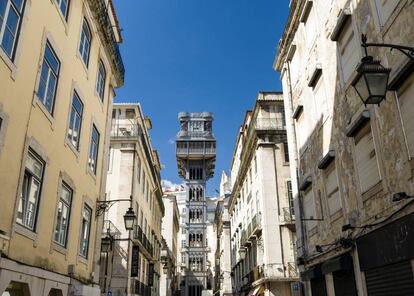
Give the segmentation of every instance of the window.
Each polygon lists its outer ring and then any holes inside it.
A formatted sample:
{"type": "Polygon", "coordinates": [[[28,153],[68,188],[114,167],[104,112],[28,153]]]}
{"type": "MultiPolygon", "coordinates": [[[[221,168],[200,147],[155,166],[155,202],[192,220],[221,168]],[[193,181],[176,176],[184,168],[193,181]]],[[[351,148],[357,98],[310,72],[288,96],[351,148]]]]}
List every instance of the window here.
{"type": "Polygon", "coordinates": [[[377,11],[380,21],[381,26],[384,26],[386,22],[389,18],[397,6],[400,1],[396,0],[375,0],[377,11]]]}
{"type": "Polygon", "coordinates": [[[312,6],[310,9],[306,18],[304,21],[306,35],[307,45],[309,49],[312,46],[316,36],[316,19],[315,10],[312,6]]]}
{"type": "Polygon", "coordinates": [[[100,59],[98,66],[98,74],[96,88],[98,94],[102,102],[104,99],[104,95],[106,76],[106,71],[103,63],[100,59]]]}
{"type": "Polygon", "coordinates": [[[359,178],[360,188],[362,193],[366,192],[379,182],[380,178],[376,155],[370,123],[369,122],[355,135],[355,161],[357,173],[359,178]]]}
{"type": "Polygon", "coordinates": [[[289,156],[288,143],[286,142],[283,143],[284,160],[287,164],[289,161],[289,156]]]}
{"type": "Polygon", "coordinates": [[[54,240],[55,242],[64,247],[66,247],[67,241],[68,232],[70,217],[71,208],[71,204],[73,192],[65,183],[62,183],[62,186],[59,199],[58,207],[58,211],[56,221],[54,240]]]}
{"type": "Polygon", "coordinates": [[[319,78],[315,85],[313,89],[315,104],[315,115],[317,116],[316,120],[320,120],[325,117],[328,113],[327,100],[323,81],[324,83],[323,77],[319,77],[319,78]]]}
{"type": "Polygon", "coordinates": [[[72,106],[70,116],[69,126],[68,133],[67,137],[71,144],[78,150],[79,150],[79,146],[81,130],[82,119],[83,111],[83,104],[78,95],[74,90],[74,92],[72,100],[72,106]]]}
{"type": "Polygon", "coordinates": [[[341,210],[341,204],[338,185],[336,169],[334,165],[327,171],[326,178],[326,192],[328,201],[329,211],[329,212],[331,216],[337,212],[341,210]]]}
{"type": "Polygon", "coordinates": [[[257,159],[255,155],[254,160],[254,169],[256,175],[257,173],[257,159]]]}
{"type": "Polygon", "coordinates": [[[145,196],[145,187],[146,183],[145,179],[146,179],[144,168],[143,169],[142,173],[143,175],[142,190],[142,192],[145,196]]]}
{"type": "Polygon", "coordinates": [[[22,184],[21,196],[20,197],[19,204],[16,222],[30,229],[31,230],[35,230],[36,221],[38,210],[42,181],[44,170],[44,163],[42,159],[29,149],[28,155],[26,161],[24,176],[22,184]]]}
{"type": "Polygon", "coordinates": [[[338,39],[338,46],[340,61],[341,70],[342,74],[343,82],[347,82],[352,74],[355,70],[360,56],[357,41],[356,43],[354,32],[352,28],[352,22],[350,17],[349,19],[344,25],[344,27],[338,39]]]}
{"type": "Polygon", "coordinates": [[[25,0],[0,0],[0,45],[9,58],[13,60],[14,58],[15,49],[17,44],[19,31],[24,8],[25,4],[25,0]]]}
{"type": "Polygon", "coordinates": [[[137,156],[137,178],[139,184],[141,180],[141,160],[139,156],[137,156]]]}
{"type": "Polygon", "coordinates": [[[88,66],[90,50],[91,42],[91,33],[90,28],[85,18],[83,21],[81,36],[79,51],[80,54],[82,59],[86,66],[88,66]]]}
{"type": "Polygon", "coordinates": [[[99,141],[100,135],[95,126],[96,125],[93,125],[91,138],[91,142],[90,147],[88,164],[93,173],[96,174],[97,167],[98,153],[99,145],[99,141]]]}
{"type": "Polygon", "coordinates": [[[304,219],[308,219],[309,220],[305,220],[307,231],[309,231],[316,227],[317,223],[316,221],[311,220],[316,218],[316,213],[314,196],[311,185],[308,190],[303,194],[303,205],[304,219]]]}
{"type": "Polygon", "coordinates": [[[80,255],[83,257],[87,258],[89,245],[90,233],[91,223],[92,211],[90,207],[86,205],[85,204],[82,213],[82,220],[80,246],[80,255]]]}
{"type": "Polygon", "coordinates": [[[404,129],[411,157],[414,156],[414,129],[411,127],[414,127],[414,118],[413,114],[414,110],[414,75],[412,74],[407,80],[398,90],[399,101],[401,113],[402,120],[404,125],[404,129]]]}
{"type": "Polygon", "coordinates": [[[292,183],[291,181],[287,181],[287,190],[288,200],[289,204],[290,214],[293,215],[295,214],[294,209],[294,203],[292,189],[292,183]]]}
{"type": "Polygon", "coordinates": [[[55,54],[49,43],[47,41],[45,49],[41,70],[39,84],[37,92],[37,95],[39,99],[51,115],[53,111],[56,93],[58,78],[59,77],[60,63],[55,54]]]}
{"type": "Polygon", "coordinates": [[[67,19],[68,13],[69,4],[69,0],[55,0],[55,1],[57,4],[61,12],[65,19],[67,19]]]}

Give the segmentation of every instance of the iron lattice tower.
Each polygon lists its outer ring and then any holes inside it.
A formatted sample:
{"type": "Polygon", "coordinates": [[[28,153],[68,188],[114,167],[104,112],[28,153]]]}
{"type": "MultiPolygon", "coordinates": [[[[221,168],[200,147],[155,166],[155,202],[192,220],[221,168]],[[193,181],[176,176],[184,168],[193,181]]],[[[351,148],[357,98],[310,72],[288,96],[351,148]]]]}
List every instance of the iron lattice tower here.
{"type": "Polygon", "coordinates": [[[212,177],[214,173],[216,154],[216,141],[212,132],[212,125],[213,117],[212,113],[207,112],[199,113],[189,113],[181,112],[178,116],[180,124],[180,130],[177,136],[176,143],[176,154],[179,176],[184,179],[187,188],[186,205],[185,246],[182,247],[182,258],[185,258],[185,271],[183,275],[182,290],[182,295],[189,296],[200,296],[202,289],[210,289],[207,279],[207,255],[208,249],[206,237],[206,218],[207,212],[205,196],[207,180],[212,177]]]}

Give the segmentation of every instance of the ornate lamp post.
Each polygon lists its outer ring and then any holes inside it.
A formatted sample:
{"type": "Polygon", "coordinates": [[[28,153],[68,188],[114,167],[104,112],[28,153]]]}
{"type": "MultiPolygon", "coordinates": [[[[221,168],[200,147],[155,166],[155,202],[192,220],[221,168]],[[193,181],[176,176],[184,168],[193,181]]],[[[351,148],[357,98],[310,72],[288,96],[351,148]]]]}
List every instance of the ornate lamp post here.
{"type": "Polygon", "coordinates": [[[356,70],[358,74],[352,83],[352,85],[365,105],[370,104],[379,104],[385,99],[388,88],[388,80],[391,69],[382,66],[379,61],[375,60],[372,56],[368,56],[367,49],[369,47],[381,47],[390,48],[391,50],[395,49],[401,52],[411,60],[414,60],[414,48],[406,46],[384,43],[367,43],[367,37],[363,33],[361,46],[365,49],[365,56],[358,65],[356,70]]]}

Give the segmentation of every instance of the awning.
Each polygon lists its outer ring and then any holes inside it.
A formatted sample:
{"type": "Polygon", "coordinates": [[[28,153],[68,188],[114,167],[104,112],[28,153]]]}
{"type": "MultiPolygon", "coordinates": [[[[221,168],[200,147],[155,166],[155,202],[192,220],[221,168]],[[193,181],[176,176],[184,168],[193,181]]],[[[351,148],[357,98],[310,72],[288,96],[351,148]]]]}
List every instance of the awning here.
{"type": "Polygon", "coordinates": [[[323,275],[321,269],[321,264],[314,266],[305,271],[300,274],[301,278],[306,281],[309,280],[316,278],[320,278],[324,276],[323,275]]]}
{"type": "Polygon", "coordinates": [[[321,267],[322,273],[326,275],[327,274],[331,273],[338,270],[352,270],[353,268],[353,263],[352,258],[349,253],[348,253],[324,262],[321,267]]]}

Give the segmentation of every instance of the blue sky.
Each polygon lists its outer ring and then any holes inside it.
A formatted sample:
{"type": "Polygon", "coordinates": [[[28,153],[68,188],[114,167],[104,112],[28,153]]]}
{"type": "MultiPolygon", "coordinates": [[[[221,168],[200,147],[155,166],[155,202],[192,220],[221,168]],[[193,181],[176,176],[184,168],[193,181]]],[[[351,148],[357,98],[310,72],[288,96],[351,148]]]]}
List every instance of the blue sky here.
{"type": "Polygon", "coordinates": [[[213,112],[215,117],[213,128],[217,141],[217,158],[215,176],[209,183],[207,193],[214,196],[214,189],[218,189],[222,169],[228,172],[238,130],[244,116],[245,111],[252,108],[258,91],[263,90],[281,90],[279,76],[272,68],[277,43],[283,31],[288,12],[288,1],[274,0],[114,0],[124,39],[121,50],[126,70],[125,85],[117,91],[116,101],[140,101],[145,114],[151,118],[153,125],[151,135],[154,148],[158,150],[163,167],[162,178],[177,183],[182,183],[177,174],[174,139],[178,130],[177,114],[181,111],[195,112],[208,111],[213,112]]]}

